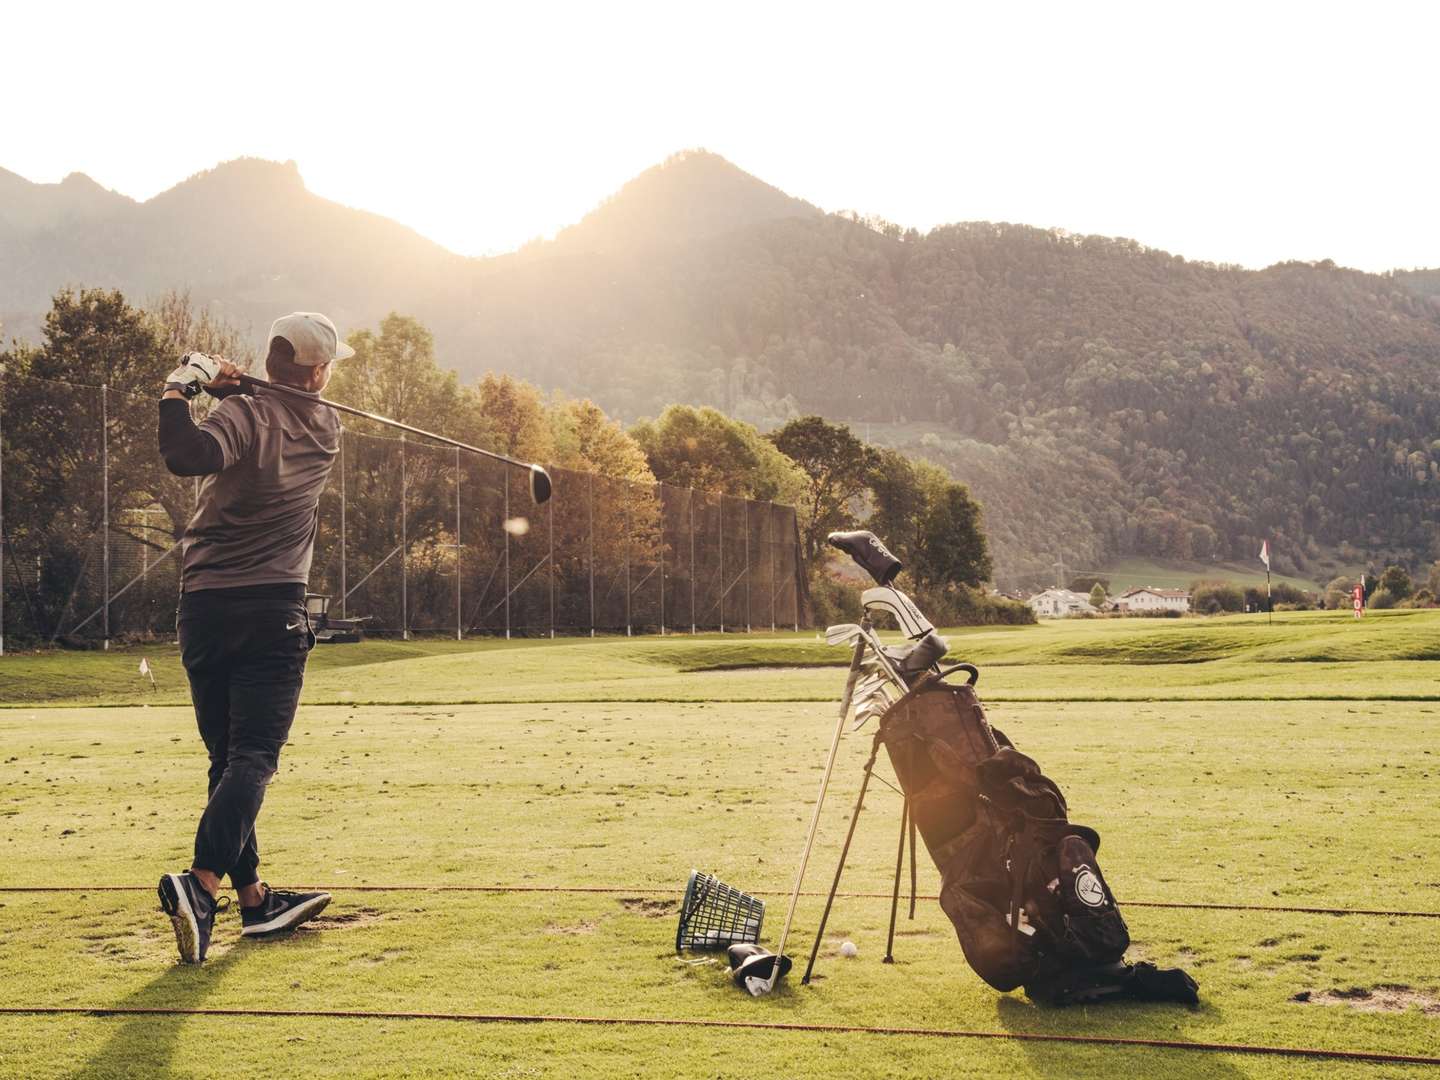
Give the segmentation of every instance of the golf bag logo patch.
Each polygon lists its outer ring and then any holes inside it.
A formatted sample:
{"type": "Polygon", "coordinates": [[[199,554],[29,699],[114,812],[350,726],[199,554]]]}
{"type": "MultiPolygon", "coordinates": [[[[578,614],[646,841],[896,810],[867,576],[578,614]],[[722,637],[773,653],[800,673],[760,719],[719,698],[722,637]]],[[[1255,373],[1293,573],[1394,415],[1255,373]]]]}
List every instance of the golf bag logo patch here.
{"type": "Polygon", "coordinates": [[[1092,908],[1099,908],[1105,905],[1105,891],[1096,874],[1087,866],[1082,866],[1078,870],[1074,880],[1076,897],[1085,905],[1092,908]]]}

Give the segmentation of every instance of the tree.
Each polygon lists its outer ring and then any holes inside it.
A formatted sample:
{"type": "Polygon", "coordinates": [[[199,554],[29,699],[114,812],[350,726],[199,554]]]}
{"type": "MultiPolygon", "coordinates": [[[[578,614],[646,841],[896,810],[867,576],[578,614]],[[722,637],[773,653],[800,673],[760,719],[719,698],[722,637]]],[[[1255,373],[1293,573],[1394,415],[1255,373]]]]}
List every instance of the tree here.
{"type": "Polygon", "coordinates": [[[508,374],[486,373],[477,387],[481,431],[480,444],[512,457],[539,462],[550,460],[554,452],[553,434],[546,417],[544,404],[538,389],[508,374]]]}
{"type": "Polygon", "coordinates": [[[1391,565],[1380,575],[1379,588],[1388,592],[1396,601],[1405,599],[1411,595],[1414,590],[1414,586],[1410,577],[1403,567],[1396,565],[1391,565]]]}
{"type": "Polygon", "coordinates": [[[610,419],[599,407],[589,400],[561,402],[551,410],[552,442],[555,448],[553,462],[560,467],[583,472],[594,472],[635,482],[653,484],[655,479],[642,448],[618,423],[610,419]]]}
{"type": "MultiPolygon", "coordinates": [[[[802,541],[806,560],[814,565],[829,532],[855,524],[854,503],[866,490],[877,459],[875,451],[853,435],[847,426],[830,423],[818,416],[805,416],[791,421],[769,437],[779,450],[796,463],[808,479],[802,515],[802,541]]],[[[943,531],[943,522],[937,521],[935,526],[943,531]]],[[[943,561],[943,556],[937,551],[935,556],[943,561]]]]}
{"type": "Polygon", "coordinates": [[[1092,606],[1098,609],[1103,608],[1106,603],[1108,598],[1105,588],[1097,581],[1090,590],[1089,599],[1092,606]]]}
{"type": "Polygon", "coordinates": [[[1440,596],[1440,561],[1436,561],[1429,569],[1426,586],[1433,595],[1440,596]]]}
{"type": "Polygon", "coordinates": [[[992,566],[986,538],[980,526],[981,510],[964,485],[952,482],[947,484],[929,508],[924,519],[914,572],[917,581],[923,584],[961,584],[978,587],[991,576],[992,566]]]}
{"type": "Polygon", "coordinates": [[[1347,607],[1351,604],[1355,580],[1342,575],[1334,578],[1325,586],[1324,601],[1327,609],[1336,610],[1347,607]]]}
{"type": "MultiPolygon", "coordinates": [[[[441,433],[462,439],[476,437],[476,414],[464,399],[456,373],[441,369],[435,359],[433,337],[428,329],[413,317],[392,312],[381,321],[378,334],[367,329],[352,333],[347,341],[355,351],[354,357],[335,363],[328,394],[347,404],[425,429],[444,428],[441,433]]],[[[362,420],[346,418],[346,427],[357,432],[394,438],[393,430],[362,420]]]]}
{"type": "Polygon", "coordinates": [[[800,469],[750,425],[728,417],[713,408],[673,405],[665,409],[657,420],[640,422],[631,429],[631,435],[643,450],[656,479],[676,486],[760,500],[790,503],[798,502],[807,482],[800,469]]]}

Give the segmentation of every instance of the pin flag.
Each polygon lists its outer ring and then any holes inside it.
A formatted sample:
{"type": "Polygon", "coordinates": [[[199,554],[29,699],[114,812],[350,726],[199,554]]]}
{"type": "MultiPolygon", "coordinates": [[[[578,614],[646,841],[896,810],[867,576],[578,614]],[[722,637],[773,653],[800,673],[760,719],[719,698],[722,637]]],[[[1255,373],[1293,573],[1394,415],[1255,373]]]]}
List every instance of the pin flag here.
{"type": "Polygon", "coordinates": [[[155,680],[147,658],[142,657],[140,661],[138,669],[140,674],[149,678],[152,685],[152,690],[156,688],[155,680]]]}

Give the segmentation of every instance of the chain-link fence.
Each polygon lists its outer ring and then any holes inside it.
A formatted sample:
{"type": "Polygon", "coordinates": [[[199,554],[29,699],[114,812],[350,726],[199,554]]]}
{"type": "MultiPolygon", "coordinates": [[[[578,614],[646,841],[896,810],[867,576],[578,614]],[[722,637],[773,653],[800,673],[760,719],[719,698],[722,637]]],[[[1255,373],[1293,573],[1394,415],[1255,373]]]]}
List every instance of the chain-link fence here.
{"type": "MultiPolygon", "coordinates": [[[[411,438],[380,437],[347,430],[321,504],[310,590],[329,596],[332,615],[362,619],[369,635],[529,635],[767,630],[797,627],[802,617],[794,508],[660,485],[643,485],[590,473],[551,468],[555,494],[545,506],[532,505],[524,473],[476,455],[411,438]]],[[[155,397],[0,372],[0,648],[172,636],[179,583],[178,539],[192,513],[198,482],[169,475],[155,447],[155,397]]]]}

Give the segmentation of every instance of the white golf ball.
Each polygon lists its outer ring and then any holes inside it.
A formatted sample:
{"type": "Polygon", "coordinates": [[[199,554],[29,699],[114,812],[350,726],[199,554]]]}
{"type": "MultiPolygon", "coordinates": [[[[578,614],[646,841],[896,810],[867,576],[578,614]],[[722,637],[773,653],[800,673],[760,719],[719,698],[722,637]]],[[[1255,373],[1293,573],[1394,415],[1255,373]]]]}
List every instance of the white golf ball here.
{"type": "Polygon", "coordinates": [[[858,948],[852,941],[846,940],[840,946],[839,950],[841,955],[848,958],[855,957],[858,953],[858,948]]]}
{"type": "Polygon", "coordinates": [[[503,526],[504,530],[511,535],[516,536],[523,536],[528,533],[530,526],[529,520],[521,516],[504,520],[503,526]]]}

